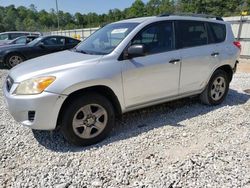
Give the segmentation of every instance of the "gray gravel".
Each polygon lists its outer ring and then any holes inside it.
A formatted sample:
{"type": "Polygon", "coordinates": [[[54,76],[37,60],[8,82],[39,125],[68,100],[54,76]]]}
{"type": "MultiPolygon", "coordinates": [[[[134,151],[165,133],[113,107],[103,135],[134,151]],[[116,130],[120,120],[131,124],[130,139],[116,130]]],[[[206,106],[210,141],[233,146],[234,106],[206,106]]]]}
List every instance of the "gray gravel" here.
{"type": "MultiPolygon", "coordinates": [[[[109,138],[99,144],[90,147],[82,148],[72,146],[67,143],[58,132],[49,132],[33,131],[15,122],[8,112],[3,101],[2,90],[0,90],[0,183],[1,187],[54,187],[58,188],[73,187],[178,187],[250,187],[250,95],[244,93],[244,89],[250,89],[250,74],[236,74],[226,101],[222,105],[211,107],[202,105],[197,98],[187,99],[156,106],[123,115],[122,120],[118,120],[117,124],[109,138]]],[[[2,89],[2,83],[7,73],[7,70],[0,70],[0,84],[2,89]]]]}

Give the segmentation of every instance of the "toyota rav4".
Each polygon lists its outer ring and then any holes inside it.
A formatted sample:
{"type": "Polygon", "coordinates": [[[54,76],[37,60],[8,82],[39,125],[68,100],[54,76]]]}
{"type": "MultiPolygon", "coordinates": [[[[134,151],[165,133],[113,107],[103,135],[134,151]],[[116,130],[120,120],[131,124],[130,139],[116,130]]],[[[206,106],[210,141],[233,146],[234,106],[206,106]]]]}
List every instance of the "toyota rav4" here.
{"type": "Polygon", "coordinates": [[[73,49],[44,56],[24,62],[11,70],[4,85],[4,93],[9,110],[15,120],[32,129],[49,130],[60,129],[65,138],[70,142],[77,145],[88,145],[96,143],[105,138],[115,124],[115,117],[126,112],[157,104],[190,96],[199,95],[202,103],[209,105],[217,105],[223,102],[228,92],[230,83],[236,68],[240,52],[240,43],[235,40],[230,24],[219,18],[202,15],[166,15],[129,19],[109,24],[100,29],[73,49]]]}

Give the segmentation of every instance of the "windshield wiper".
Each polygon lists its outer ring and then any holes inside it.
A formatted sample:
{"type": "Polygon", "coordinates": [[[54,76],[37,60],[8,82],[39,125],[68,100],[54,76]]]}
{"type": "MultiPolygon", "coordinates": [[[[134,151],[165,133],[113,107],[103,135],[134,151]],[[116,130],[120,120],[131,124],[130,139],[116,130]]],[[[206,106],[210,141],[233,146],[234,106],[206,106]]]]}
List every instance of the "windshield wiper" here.
{"type": "Polygon", "coordinates": [[[89,54],[89,53],[83,50],[76,50],[77,52],[85,54],[89,54]]]}
{"type": "Polygon", "coordinates": [[[89,54],[89,53],[83,50],[78,50],[75,48],[73,48],[72,51],[85,54],[89,54]]]}

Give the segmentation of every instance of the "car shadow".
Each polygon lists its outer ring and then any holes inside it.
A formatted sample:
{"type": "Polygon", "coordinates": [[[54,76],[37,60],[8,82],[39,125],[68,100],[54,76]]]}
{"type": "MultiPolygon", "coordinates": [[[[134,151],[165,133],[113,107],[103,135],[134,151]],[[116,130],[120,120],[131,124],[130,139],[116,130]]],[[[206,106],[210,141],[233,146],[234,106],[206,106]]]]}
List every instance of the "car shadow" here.
{"type": "Polygon", "coordinates": [[[203,115],[225,106],[233,106],[242,104],[246,103],[250,99],[250,95],[244,93],[240,93],[235,90],[230,89],[227,97],[225,101],[220,105],[214,106],[210,106],[201,104],[198,97],[190,98],[186,98],[142,109],[127,113],[123,115],[121,119],[117,120],[116,125],[112,131],[109,137],[103,141],[97,144],[91,146],[85,147],[78,147],[70,145],[62,136],[59,131],[54,131],[50,132],[46,131],[33,131],[34,136],[41,145],[50,150],[58,152],[80,152],[91,149],[101,147],[120,140],[124,140],[130,138],[135,137],[145,132],[164,126],[172,126],[177,129],[181,129],[185,126],[181,124],[182,121],[201,115],[203,115]]]}
{"type": "Polygon", "coordinates": [[[7,71],[8,67],[4,66],[6,65],[0,64],[0,69],[6,69],[7,71]]]}

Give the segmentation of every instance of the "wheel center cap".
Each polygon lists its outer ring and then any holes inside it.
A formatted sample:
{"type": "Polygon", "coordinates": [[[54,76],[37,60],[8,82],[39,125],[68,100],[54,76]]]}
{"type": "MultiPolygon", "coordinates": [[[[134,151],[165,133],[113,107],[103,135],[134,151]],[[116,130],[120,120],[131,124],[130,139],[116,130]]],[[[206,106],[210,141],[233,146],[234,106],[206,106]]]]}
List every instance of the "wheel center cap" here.
{"type": "Polygon", "coordinates": [[[86,120],[87,126],[91,126],[91,125],[95,124],[96,120],[96,118],[92,116],[90,118],[89,116],[86,120]]]}
{"type": "Polygon", "coordinates": [[[216,85],[216,87],[215,91],[218,92],[220,91],[220,85],[216,85]]]}

